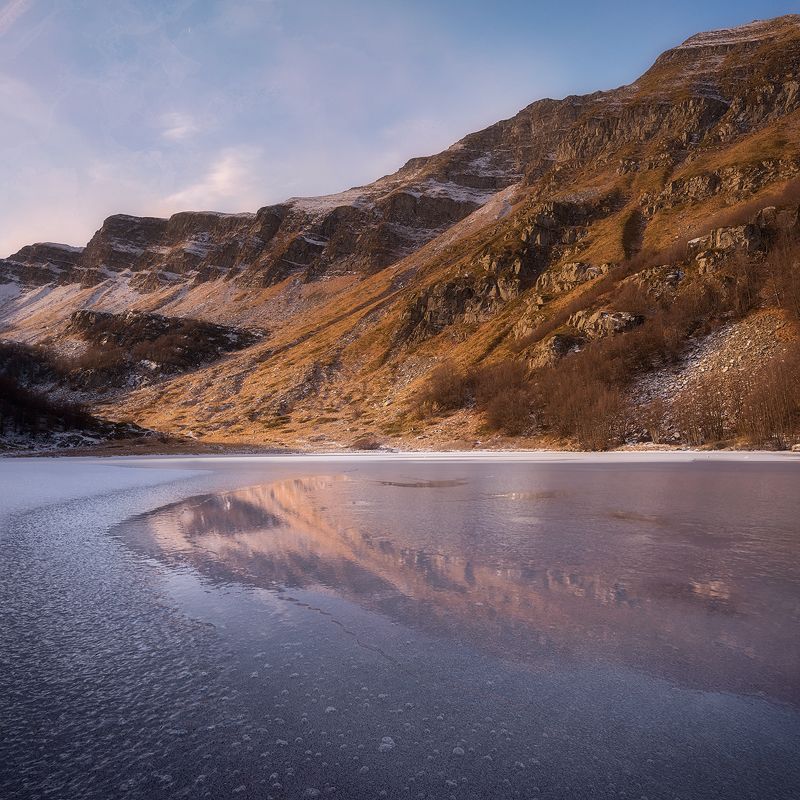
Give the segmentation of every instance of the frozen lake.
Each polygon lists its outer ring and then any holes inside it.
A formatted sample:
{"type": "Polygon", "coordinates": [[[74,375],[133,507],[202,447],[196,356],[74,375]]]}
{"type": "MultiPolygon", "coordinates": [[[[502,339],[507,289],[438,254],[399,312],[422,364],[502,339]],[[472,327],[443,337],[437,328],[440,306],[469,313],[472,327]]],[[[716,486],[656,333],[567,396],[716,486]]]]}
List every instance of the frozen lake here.
{"type": "Polygon", "coordinates": [[[0,459],[0,796],[4,798],[488,798],[800,798],[800,458],[789,456],[510,456],[476,457],[0,459]]]}

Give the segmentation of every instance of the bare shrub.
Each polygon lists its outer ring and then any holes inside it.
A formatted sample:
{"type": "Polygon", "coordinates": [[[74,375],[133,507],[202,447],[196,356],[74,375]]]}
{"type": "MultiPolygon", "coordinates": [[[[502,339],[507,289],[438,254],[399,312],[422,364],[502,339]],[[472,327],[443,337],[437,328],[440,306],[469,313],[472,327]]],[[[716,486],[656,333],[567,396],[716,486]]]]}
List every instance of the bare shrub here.
{"type": "Polygon", "coordinates": [[[95,427],[97,421],[79,405],[58,400],[21,386],[15,379],[7,376],[0,376],[0,436],[9,431],[37,434],[48,430],[87,429],[95,427]]]}
{"type": "Polygon", "coordinates": [[[483,366],[476,371],[472,379],[476,402],[483,407],[502,392],[521,388],[525,386],[527,378],[527,371],[523,362],[507,359],[502,361],[483,366]]]}
{"type": "Polygon", "coordinates": [[[655,444],[661,444],[665,442],[666,427],[665,423],[666,405],[662,398],[657,398],[641,408],[639,415],[640,420],[651,440],[655,444]]]}
{"type": "Polygon", "coordinates": [[[472,382],[477,406],[484,411],[487,424],[491,429],[502,431],[510,435],[520,435],[532,425],[532,402],[527,370],[524,364],[518,361],[506,360],[482,367],[473,375],[472,382]]]}
{"type": "Polygon", "coordinates": [[[114,371],[122,369],[128,364],[130,359],[128,351],[121,346],[111,345],[106,346],[94,345],[89,347],[80,355],[71,360],[70,367],[72,371],[114,371]]]}
{"type": "Polygon", "coordinates": [[[437,366],[429,375],[427,384],[421,389],[416,398],[416,404],[420,415],[425,416],[438,412],[460,408],[466,403],[469,397],[469,380],[462,370],[451,361],[445,361],[437,366]]]}
{"type": "Polygon", "coordinates": [[[729,291],[728,304],[734,315],[741,318],[758,305],[759,294],[762,283],[762,272],[756,262],[746,254],[742,252],[737,252],[727,262],[725,269],[731,281],[729,291]]]}
{"type": "Polygon", "coordinates": [[[712,282],[698,279],[692,281],[687,281],[673,301],[667,308],[665,312],[665,323],[675,327],[684,337],[698,332],[707,327],[710,321],[723,315],[728,309],[725,303],[725,297],[721,291],[719,286],[712,282]]]}
{"type": "Polygon", "coordinates": [[[800,434],[800,345],[795,344],[788,353],[774,358],[760,369],[744,387],[739,411],[736,417],[736,432],[754,445],[788,447],[800,434]]]}
{"type": "Polygon", "coordinates": [[[622,420],[625,404],[622,392],[617,387],[606,384],[593,373],[591,360],[576,355],[565,359],[559,365],[548,367],[540,371],[536,385],[537,401],[545,425],[563,438],[574,438],[583,449],[604,450],[621,442],[623,427],[622,420]]]}
{"type": "Polygon", "coordinates": [[[622,394],[618,389],[598,384],[587,386],[586,399],[584,412],[579,418],[576,432],[578,444],[585,450],[605,450],[622,443],[624,427],[624,413],[626,405],[622,394]]]}
{"type": "Polygon", "coordinates": [[[786,309],[795,319],[800,319],[800,239],[795,235],[784,233],[775,240],[767,256],[764,267],[766,275],[767,292],[772,298],[775,304],[786,309]]]}
{"type": "Polygon", "coordinates": [[[487,424],[493,429],[502,431],[510,435],[518,435],[526,431],[532,425],[532,407],[530,391],[524,387],[508,387],[501,390],[488,401],[485,407],[487,424]]]}
{"type": "Polygon", "coordinates": [[[682,441],[693,446],[721,442],[726,437],[725,383],[717,378],[708,377],[699,381],[695,386],[684,389],[673,401],[672,409],[673,417],[680,433],[682,441]]]}
{"type": "Polygon", "coordinates": [[[368,451],[373,451],[381,449],[381,442],[372,436],[364,435],[353,441],[351,448],[355,450],[368,451]]]}
{"type": "Polygon", "coordinates": [[[654,300],[640,283],[636,282],[625,282],[614,295],[611,304],[615,310],[627,312],[640,315],[646,315],[653,312],[656,308],[656,304],[654,300]]]}

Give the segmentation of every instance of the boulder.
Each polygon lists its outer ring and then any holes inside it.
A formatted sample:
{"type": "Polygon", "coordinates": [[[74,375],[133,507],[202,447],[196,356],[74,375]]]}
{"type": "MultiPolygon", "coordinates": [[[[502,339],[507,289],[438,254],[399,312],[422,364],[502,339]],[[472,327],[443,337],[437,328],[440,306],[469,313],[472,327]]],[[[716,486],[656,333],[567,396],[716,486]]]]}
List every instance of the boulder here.
{"type": "Polygon", "coordinates": [[[795,206],[783,209],[777,209],[774,205],[763,209],[756,214],[752,221],[760,230],[783,231],[791,230],[800,226],[800,206],[795,206]]]}
{"type": "Polygon", "coordinates": [[[562,333],[557,333],[537,343],[530,351],[528,357],[528,365],[531,370],[551,365],[560,359],[572,350],[579,346],[582,340],[575,336],[562,333]]]}
{"type": "Polygon", "coordinates": [[[698,255],[710,250],[725,254],[735,251],[753,252],[761,249],[764,244],[761,228],[755,224],[745,224],[745,225],[722,227],[714,229],[707,235],[689,241],[688,246],[690,253],[698,255]]]}
{"type": "Polygon", "coordinates": [[[569,262],[561,266],[548,270],[538,277],[535,288],[539,294],[556,294],[565,292],[585,282],[598,277],[608,272],[610,264],[593,265],[583,262],[569,262]]]}
{"type": "Polygon", "coordinates": [[[624,311],[602,310],[592,312],[582,310],[571,315],[567,324],[575,330],[589,338],[599,338],[627,331],[639,325],[645,320],[643,316],[624,311]]]}
{"type": "Polygon", "coordinates": [[[654,296],[661,296],[665,291],[675,289],[685,276],[683,270],[671,264],[666,264],[654,267],[650,267],[633,274],[624,280],[623,284],[633,283],[638,285],[654,296]]]}
{"type": "Polygon", "coordinates": [[[752,253],[762,250],[765,245],[764,229],[755,223],[750,223],[743,225],[722,227],[714,229],[705,236],[688,241],[688,252],[698,265],[701,274],[713,272],[719,264],[729,256],[735,253],[752,253]]]}

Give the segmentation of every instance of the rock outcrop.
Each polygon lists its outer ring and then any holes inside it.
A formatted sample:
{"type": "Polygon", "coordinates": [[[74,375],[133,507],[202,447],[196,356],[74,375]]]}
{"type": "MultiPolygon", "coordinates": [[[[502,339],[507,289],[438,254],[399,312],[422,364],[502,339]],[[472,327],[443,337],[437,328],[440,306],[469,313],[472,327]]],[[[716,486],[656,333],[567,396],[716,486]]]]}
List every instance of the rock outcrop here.
{"type": "Polygon", "coordinates": [[[587,281],[592,280],[608,272],[610,264],[606,263],[600,265],[596,265],[580,262],[570,262],[547,271],[538,278],[535,287],[536,291],[544,295],[558,294],[566,292],[587,281]]]}
{"type": "Polygon", "coordinates": [[[594,312],[580,311],[573,314],[569,317],[567,325],[588,338],[593,339],[628,331],[644,322],[644,317],[626,311],[600,310],[594,312]]]}

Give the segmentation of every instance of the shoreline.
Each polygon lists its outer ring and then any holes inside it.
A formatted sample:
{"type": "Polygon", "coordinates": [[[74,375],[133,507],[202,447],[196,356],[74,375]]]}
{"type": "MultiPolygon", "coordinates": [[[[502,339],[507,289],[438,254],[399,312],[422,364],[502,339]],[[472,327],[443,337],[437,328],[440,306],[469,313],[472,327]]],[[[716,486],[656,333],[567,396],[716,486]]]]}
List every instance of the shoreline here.
{"type": "Polygon", "coordinates": [[[684,463],[702,461],[800,462],[800,451],[739,450],[727,449],[713,450],[669,449],[594,451],[560,450],[464,450],[330,451],[316,451],[250,452],[232,449],[228,452],[78,452],[64,451],[0,452],[0,459],[69,459],[113,461],[119,460],[156,461],[191,460],[282,463],[325,461],[398,462],[518,462],[523,463],[574,462],[593,463],[659,462],[684,463]]]}

